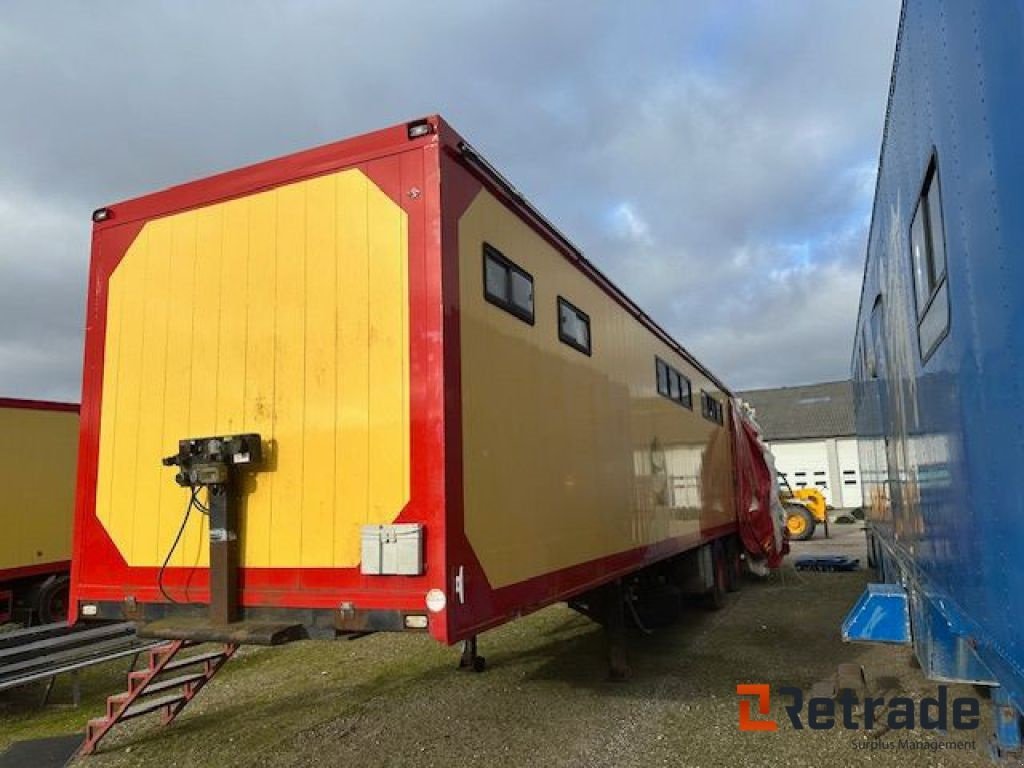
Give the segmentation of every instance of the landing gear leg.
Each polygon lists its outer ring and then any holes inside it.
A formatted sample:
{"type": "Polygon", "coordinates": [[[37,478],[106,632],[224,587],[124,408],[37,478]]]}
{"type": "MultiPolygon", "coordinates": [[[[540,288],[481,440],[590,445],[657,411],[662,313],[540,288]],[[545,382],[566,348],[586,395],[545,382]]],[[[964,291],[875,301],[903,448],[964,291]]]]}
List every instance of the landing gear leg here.
{"type": "Polygon", "coordinates": [[[478,673],[483,672],[486,668],[486,661],[484,657],[478,655],[477,650],[477,636],[475,635],[463,641],[462,652],[459,664],[459,669],[471,670],[478,673]]]}
{"type": "Polygon", "coordinates": [[[606,587],[606,598],[605,602],[606,620],[605,625],[608,641],[609,680],[620,682],[628,680],[630,676],[626,645],[625,608],[625,593],[621,580],[617,580],[606,587]]]}

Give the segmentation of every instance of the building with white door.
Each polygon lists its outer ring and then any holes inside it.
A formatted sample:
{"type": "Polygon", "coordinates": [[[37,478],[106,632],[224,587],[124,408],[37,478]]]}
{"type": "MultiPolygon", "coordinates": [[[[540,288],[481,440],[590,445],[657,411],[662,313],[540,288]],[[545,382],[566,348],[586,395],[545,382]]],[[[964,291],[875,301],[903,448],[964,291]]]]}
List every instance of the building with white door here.
{"type": "Polygon", "coordinates": [[[852,387],[850,381],[837,381],[810,385],[756,390],[738,393],[740,397],[752,406],[758,424],[776,459],[777,469],[785,474],[794,489],[813,486],[823,490],[830,505],[837,509],[854,508],[862,505],[860,473],[855,428],[852,387]]]}

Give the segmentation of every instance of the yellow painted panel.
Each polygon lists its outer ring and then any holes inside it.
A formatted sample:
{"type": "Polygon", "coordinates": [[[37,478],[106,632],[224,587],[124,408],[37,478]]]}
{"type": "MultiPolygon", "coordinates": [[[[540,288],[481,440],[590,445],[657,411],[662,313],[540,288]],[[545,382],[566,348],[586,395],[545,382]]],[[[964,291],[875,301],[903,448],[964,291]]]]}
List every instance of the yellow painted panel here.
{"type": "Polygon", "coordinates": [[[370,194],[370,184],[363,175],[350,174],[337,178],[337,220],[339,225],[337,287],[338,301],[338,357],[337,361],[338,411],[338,428],[335,436],[337,485],[336,490],[333,553],[335,560],[343,562],[358,557],[355,551],[359,527],[368,520],[369,441],[370,425],[369,394],[369,312],[351,312],[348,307],[369,307],[369,267],[367,202],[370,194]]]}
{"type": "MultiPolygon", "coordinates": [[[[160,291],[168,294],[170,328],[167,336],[165,382],[161,407],[147,408],[147,416],[155,419],[158,412],[162,421],[160,457],[176,453],[177,440],[190,436],[190,421],[192,362],[191,349],[194,326],[195,285],[197,277],[197,218],[170,217],[152,222],[142,230],[167,228],[170,232],[169,259],[171,278],[160,291]]],[[[181,523],[188,497],[187,492],[176,485],[165,467],[158,492],[156,529],[152,534],[158,559],[138,561],[161,565],[181,523]]],[[[193,512],[187,532],[194,546],[188,552],[182,543],[175,550],[169,564],[179,566],[194,562],[206,564],[205,548],[195,546],[196,530],[201,531],[206,522],[193,512]]],[[[105,362],[102,413],[104,418],[130,408],[130,403],[124,403],[120,398],[108,399],[105,380],[111,369],[105,362]]],[[[133,273],[134,261],[133,247],[131,263],[126,257],[115,272],[114,277],[123,271],[126,276],[133,273]]],[[[140,282],[127,289],[141,292],[155,289],[140,282]]],[[[101,426],[100,446],[106,442],[106,433],[101,426]]],[[[116,527],[107,525],[117,544],[116,527]]],[[[108,324],[113,316],[108,310],[108,324]]],[[[152,453],[145,459],[152,462],[152,453]]]]}
{"type": "Polygon", "coordinates": [[[58,412],[0,406],[0,484],[4,488],[0,498],[0,518],[3,522],[3,533],[0,537],[0,570],[37,566],[69,560],[71,555],[71,536],[74,500],[79,414],[72,412],[58,412]]]}
{"type": "MultiPolygon", "coordinates": [[[[369,468],[370,486],[389,490],[371,498],[367,519],[377,519],[384,509],[394,506],[399,500],[400,489],[408,486],[408,465],[390,461],[391,456],[408,454],[408,431],[400,429],[400,424],[408,421],[408,345],[401,345],[402,329],[407,326],[408,301],[399,306],[392,306],[393,312],[372,312],[369,317],[369,337],[375,341],[369,347],[369,419],[380,427],[369,432],[369,468]],[[402,354],[396,355],[390,352],[397,347],[402,347],[402,354]]],[[[401,286],[403,295],[407,295],[407,260],[401,262],[386,258],[386,254],[394,252],[402,242],[407,242],[406,217],[385,198],[373,196],[368,199],[369,265],[368,287],[370,307],[386,306],[395,286],[401,286]]]]}
{"type": "Polygon", "coordinates": [[[701,417],[699,395],[701,388],[723,397],[715,385],[658,339],[489,193],[482,190],[459,221],[464,489],[466,533],[493,587],[498,587],[677,536],[697,535],[702,525],[712,526],[732,521],[731,460],[727,431],[701,417]],[[486,241],[534,277],[535,324],[529,325],[483,299],[482,245],[486,241]],[[590,316],[594,353],[588,357],[558,340],[556,297],[563,296],[590,316]],[[696,411],[690,411],[656,394],[655,356],[659,356],[691,378],[696,411]]]}
{"type": "Polygon", "coordinates": [[[301,551],[304,566],[333,561],[335,483],[335,455],[337,351],[337,276],[335,179],[327,177],[313,180],[305,185],[306,203],[306,229],[305,272],[308,281],[304,306],[306,322],[304,445],[304,471],[307,478],[323,478],[320,482],[305,482],[303,527],[301,533],[301,551]]]}
{"type": "Polygon", "coordinates": [[[272,496],[272,541],[269,566],[298,565],[302,563],[300,544],[304,518],[293,514],[292,509],[304,507],[303,491],[304,427],[305,278],[304,266],[305,242],[304,190],[299,185],[289,185],[278,192],[276,309],[275,348],[274,435],[277,445],[275,480],[272,496]]]}
{"type": "MultiPolygon", "coordinates": [[[[358,170],[348,170],[148,222],[110,278],[96,513],[129,564],[152,566],[162,563],[182,519],[188,494],[173,483],[173,471],[160,466],[160,458],[175,451],[177,439],[238,431],[258,431],[268,443],[268,467],[250,480],[241,521],[242,564],[255,567],[352,567],[358,564],[360,524],[393,522],[409,499],[409,415],[408,238],[406,214],[358,170]]],[[[208,551],[205,517],[193,514],[171,563],[178,565],[205,565],[208,551]]]]}
{"type": "MultiPolygon", "coordinates": [[[[249,212],[248,285],[246,313],[246,350],[244,374],[244,431],[268,436],[274,434],[274,394],[276,361],[274,328],[276,324],[276,221],[277,201],[273,195],[265,194],[246,198],[249,212]]],[[[270,562],[273,533],[273,488],[276,472],[263,472],[250,478],[250,489],[258,488],[260,492],[247,495],[245,511],[240,517],[242,549],[241,560],[243,565],[266,564],[270,562]]],[[[271,444],[268,458],[273,462],[277,447],[271,444]]]]}
{"type": "MultiPolygon", "coordinates": [[[[167,344],[170,309],[167,293],[151,292],[142,295],[144,308],[138,321],[142,328],[143,339],[141,381],[139,393],[141,409],[153,407],[162,412],[166,375],[167,344]]],[[[147,234],[145,260],[133,265],[134,269],[139,270],[147,283],[165,284],[171,279],[170,262],[171,230],[165,225],[152,228],[147,234]]],[[[141,498],[156,499],[154,513],[159,526],[160,489],[166,479],[166,473],[160,464],[148,462],[136,465],[136,478],[137,492],[141,498]]],[[[163,445],[163,418],[139,420],[136,455],[144,455],[161,452],[163,445]]],[[[133,528],[133,549],[141,558],[154,559],[158,556],[155,537],[151,535],[151,525],[137,523],[133,528]]]]}

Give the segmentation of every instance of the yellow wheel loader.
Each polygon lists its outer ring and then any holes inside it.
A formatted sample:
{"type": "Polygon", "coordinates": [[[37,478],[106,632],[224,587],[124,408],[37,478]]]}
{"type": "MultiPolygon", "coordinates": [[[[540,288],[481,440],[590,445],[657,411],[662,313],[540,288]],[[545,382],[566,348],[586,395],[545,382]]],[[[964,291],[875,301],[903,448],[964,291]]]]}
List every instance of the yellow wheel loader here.
{"type": "Polygon", "coordinates": [[[780,498],[786,513],[786,525],[790,539],[802,541],[812,537],[819,523],[824,525],[826,538],[828,534],[827,501],[822,491],[815,487],[810,487],[793,490],[784,473],[779,473],[780,485],[780,498]]]}

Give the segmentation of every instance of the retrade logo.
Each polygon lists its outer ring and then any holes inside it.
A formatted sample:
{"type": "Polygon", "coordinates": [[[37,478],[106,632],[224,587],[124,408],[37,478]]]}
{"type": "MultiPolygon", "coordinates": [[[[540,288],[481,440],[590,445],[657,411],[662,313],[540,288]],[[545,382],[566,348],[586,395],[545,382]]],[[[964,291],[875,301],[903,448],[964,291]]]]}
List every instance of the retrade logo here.
{"type": "MultiPolygon", "coordinates": [[[[801,689],[793,687],[780,687],[777,692],[790,700],[783,708],[793,729],[829,730],[838,727],[848,730],[872,730],[881,725],[893,731],[921,729],[931,731],[976,730],[980,723],[980,703],[976,698],[964,697],[950,698],[947,685],[939,685],[936,697],[925,697],[918,702],[906,696],[894,696],[890,698],[865,696],[862,701],[851,689],[844,689],[835,697],[806,697],[801,689]]],[[[738,725],[740,731],[777,731],[779,723],[768,717],[771,713],[771,692],[769,684],[737,684],[736,691],[738,698],[738,725]],[[757,705],[757,717],[752,713],[755,698],[757,705]]]]}
{"type": "MultiPolygon", "coordinates": [[[[768,719],[754,720],[751,715],[751,707],[752,703],[751,699],[739,698],[739,730],[744,731],[777,731],[778,725],[774,720],[768,719]]],[[[737,684],[737,692],[738,696],[757,696],[758,714],[767,716],[770,712],[770,686],[766,684],[737,684]]]]}

